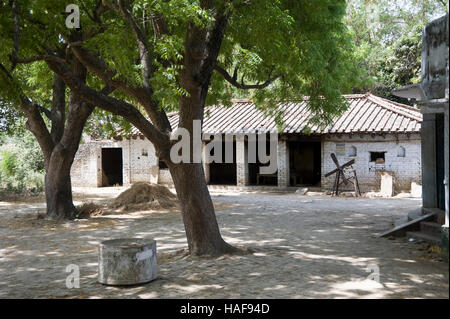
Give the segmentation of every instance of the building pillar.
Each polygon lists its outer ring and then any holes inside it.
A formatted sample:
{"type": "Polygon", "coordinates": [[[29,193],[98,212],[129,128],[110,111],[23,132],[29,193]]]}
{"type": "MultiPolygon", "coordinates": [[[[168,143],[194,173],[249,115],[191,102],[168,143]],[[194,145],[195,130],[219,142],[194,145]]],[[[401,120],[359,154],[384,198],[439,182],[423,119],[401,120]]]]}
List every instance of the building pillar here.
{"type": "Polygon", "coordinates": [[[435,114],[425,113],[423,116],[423,120],[421,126],[421,147],[422,177],[422,188],[423,208],[433,208],[437,207],[436,173],[436,129],[435,114]]]}
{"type": "Polygon", "coordinates": [[[123,168],[123,185],[128,187],[131,183],[131,153],[130,155],[131,149],[131,140],[129,139],[127,140],[123,140],[121,144],[122,144],[122,152],[123,160],[122,158],[123,168]]]}
{"type": "Polygon", "coordinates": [[[206,143],[203,143],[202,146],[202,163],[205,176],[206,183],[209,184],[210,182],[210,163],[209,158],[210,154],[206,151],[206,143]]]}
{"type": "Polygon", "coordinates": [[[103,168],[102,167],[102,150],[101,145],[100,147],[96,147],[94,152],[94,156],[96,171],[96,186],[98,187],[102,187],[103,178],[102,177],[103,168]]]}
{"type": "Polygon", "coordinates": [[[290,176],[289,153],[289,149],[288,144],[286,140],[280,140],[278,141],[277,150],[277,159],[278,171],[277,175],[278,181],[278,187],[288,187],[290,183],[290,176]]]}
{"type": "Polygon", "coordinates": [[[244,134],[236,136],[236,168],[237,186],[245,186],[249,185],[249,175],[248,154],[247,149],[245,141],[244,134]]]}

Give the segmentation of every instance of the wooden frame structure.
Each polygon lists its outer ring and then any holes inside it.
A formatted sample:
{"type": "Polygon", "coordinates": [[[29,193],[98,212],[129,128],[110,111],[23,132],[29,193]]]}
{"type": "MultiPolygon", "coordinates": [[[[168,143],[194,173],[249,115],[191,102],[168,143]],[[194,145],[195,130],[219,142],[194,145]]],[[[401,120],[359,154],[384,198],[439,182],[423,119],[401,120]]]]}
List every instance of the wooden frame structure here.
{"type": "Polygon", "coordinates": [[[343,183],[347,186],[349,182],[354,185],[355,197],[361,196],[361,194],[357,177],[356,170],[352,166],[355,162],[354,158],[341,166],[338,161],[336,155],[332,152],[331,157],[337,168],[325,174],[325,177],[331,176],[332,174],[336,174],[332,192],[332,196],[339,196],[339,186],[343,183]],[[346,177],[345,173],[351,174],[351,177],[346,177]]]}

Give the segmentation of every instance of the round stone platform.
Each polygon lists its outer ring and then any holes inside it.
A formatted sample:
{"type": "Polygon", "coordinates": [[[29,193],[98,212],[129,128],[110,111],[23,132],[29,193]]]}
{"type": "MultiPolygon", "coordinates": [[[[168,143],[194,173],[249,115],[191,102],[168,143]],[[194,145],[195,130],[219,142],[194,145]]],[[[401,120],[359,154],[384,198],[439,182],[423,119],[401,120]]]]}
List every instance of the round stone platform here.
{"type": "Polygon", "coordinates": [[[149,238],[120,238],[101,242],[99,246],[98,273],[98,281],[103,284],[108,285],[135,285],[149,282],[157,278],[156,240],[149,238]]]}

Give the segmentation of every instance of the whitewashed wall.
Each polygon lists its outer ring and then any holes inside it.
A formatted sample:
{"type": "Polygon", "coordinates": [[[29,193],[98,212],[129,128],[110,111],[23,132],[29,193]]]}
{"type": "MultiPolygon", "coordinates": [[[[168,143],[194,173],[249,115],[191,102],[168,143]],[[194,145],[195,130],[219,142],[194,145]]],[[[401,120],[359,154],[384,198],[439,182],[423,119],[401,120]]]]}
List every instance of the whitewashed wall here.
{"type": "MultiPolygon", "coordinates": [[[[355,135],[351,137],[347,135],[335,136],[329,135],[324,137],[322,143],[322,188],[331,189],[334,181],[334,175],[327,178],[323,175],[336,167],[330,156],[334,152],[342,165],[353,158],[357,162],[352,166],[356,169],[359,182],[362,191],[378,191],[380,186],[380,176],[376,171],[383,170],[392,172],[394,176],[394,187],[396,191],[409,190],[413,181],[421,185],[421,153],[420,136],[416,134],[410,135],[388,135],[382,136],[362,135],[355,135]],[[370,152],[385,152],[385,164],[376,164],[370,161],[370,152]],[[351,147],[356,147],[357,156],[351,156],[351,147]],[[404,157],[399,156],[400,147],[404,147],[405,153],[404,157]]],[[[158,159],[155,154],[154,146],[146,139],[137,138],[119,141],[88,141],[80,145],[71,172],[73,186],[101,186],[101,148],[110,147],[121,147],[123,156],[123,179],[125,185],[141,181],[156,181],[152,177],[152,173],[158,165],[158,159]]],[[[170,173],[167,169],[156,169],[157,183],[172,184],[170,173]]]]}
{"type": "Polygon", "coordinates": [[[393,136],[371,136],[369,135],[348,137],[344,135],[340,137],[332,136],[325,137],[322,146],[322,187],[331,189],[333,185],[335,176],[333,175],[327,178],[323,175],[336,168],[334,163],[331,158],[331,153],[335,153],[341,165],[350,160],[355,158],[355,163],[353,166],[356,170],[360,186],[362,191],[378,191],[380,187],[380,176],[376,171],[383,170],[392,172],[394,177],[394,188],[397,192],[404,190],[410,190],[411,182],[415,182],[421,185],[421,152],[420,135],[414,134],[409,136],[405,135],[393,136]],[[370,161],[370,152],[385,152],[385,164],[376,164],[370,161]],[[357,153],[356,156],[350,156],[352,146],[356,148],[357,153]],[[405,151],[404,157],[398,156],[402,153],[400,147],[403,147],[405,151]],[[345,154],[340,153],[343,149],[345,154]]]}
{"type": "Polygon", "coordinates": [[[87,140],[81,144],[75,157],[71,172],[72,185],[77,186],[82,186],[97,187],[102,185],[101,162],[102,148],[122,148],[123,164],[123,181],[125,185],[136,182],[142,181],[146,181],[150,182],[152,167],[158,165],[158,160],[155,154],[154,146],[146,139],[132,139],[119,141],[103,140],[87,140]]]}

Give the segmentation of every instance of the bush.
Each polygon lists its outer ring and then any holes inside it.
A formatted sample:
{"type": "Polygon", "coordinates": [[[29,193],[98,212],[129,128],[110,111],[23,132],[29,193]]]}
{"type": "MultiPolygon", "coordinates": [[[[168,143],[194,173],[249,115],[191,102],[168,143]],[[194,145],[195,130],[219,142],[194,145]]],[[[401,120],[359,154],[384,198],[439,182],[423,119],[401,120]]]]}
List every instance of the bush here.
{"type": "Polygon", "coordinates": [[[44,191],[44,163],[42,154],[39,146],[31,134],[26,134],[23,136],[17,136],[2,138],[3,145],[0,145],[0,189],[20,193],[27,191],[35,194],[44,191]]]}

